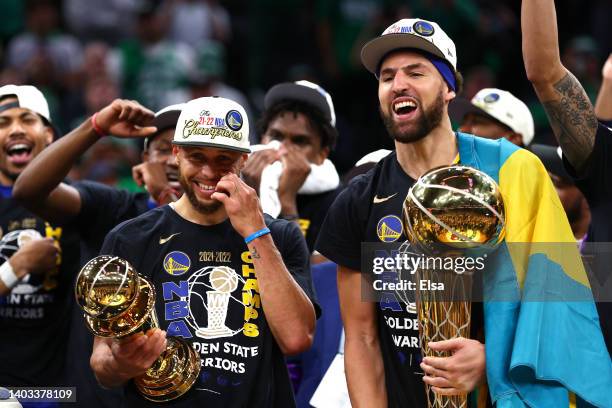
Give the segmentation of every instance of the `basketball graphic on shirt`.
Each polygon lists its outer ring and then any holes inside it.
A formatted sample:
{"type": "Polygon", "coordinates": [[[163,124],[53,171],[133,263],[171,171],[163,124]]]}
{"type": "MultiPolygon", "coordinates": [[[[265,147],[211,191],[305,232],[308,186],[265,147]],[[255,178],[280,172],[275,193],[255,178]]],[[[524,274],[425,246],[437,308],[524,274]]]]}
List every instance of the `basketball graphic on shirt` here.
{"type": "Polygon", "coordinates": [[[207,339],[230,337],[242,331],[242,325],[238,327],[227,327],[228,310],[237,307],[244,310],[245,306],[242,300],[243,293],[232,294],[238,289],[239,282],[245,283],[244,279],[233,268],[226,266],[212,266],[203,268],[192,273],[188,279],[189,289],[189,295],[186,301],[189,306],[189,314],[186,318],[186,323],[193,328],[197,337],[207,339]],[[198,310],[204,311],[208,319],[195,318],[201,314],[198,310]]]}
{"type": "Polygon", "coordinates": [[[209,277],[210,283],[214,290],[223,293],[230,293],[237,289],[238,283],[238,277],[236,273],[230,268],[226,266],[219,266],[212,270],[209,277]]]}

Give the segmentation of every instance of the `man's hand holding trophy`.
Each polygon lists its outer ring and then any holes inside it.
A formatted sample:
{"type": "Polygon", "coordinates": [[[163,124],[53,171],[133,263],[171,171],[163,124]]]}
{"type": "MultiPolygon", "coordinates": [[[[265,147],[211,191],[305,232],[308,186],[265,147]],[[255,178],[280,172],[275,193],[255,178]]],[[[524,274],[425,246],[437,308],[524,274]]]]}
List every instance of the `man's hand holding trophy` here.
{"type": "MultiPolygon", "coordinates": [[[[493,250],[503,241],[505,234],[505,213],[503,199],[497,183],[485,173],[467,166],[454,165],[434,169],[423,175],[411,188],[404,202],[403,215],[404,231],[412,247],[426,256],[449,260],[467,256],[482,256],[493,250]]],[[[419,333],[422,355],[429,364],[422,365],[427,376],[426,389],[429,408],[445,407],[458,408],[467,406],[467,393],[462,385],[469,383],[469,389],[473,388],[475,379],[484,377],[484,346],[475,340],[470,340],[472,286],[475,268],[464,265],[453,270],[437,266],[420,268],[417,272],[417,281],[431,282],[444,290],[430,290],[428,285],[417,285],[416,297],[419,322],[419,333]],[[448,375],[443,368],[454,355],[457,365],[463,367],[470,378],[466,382],[466,375],[448,375]],[[465,356],[469,359],[470,365],[461,364],[465,356]],[[431,362],[436,362],[438,368],[432,367],[431,362]],[[481,358],[475,358],[474,354],[482,354],[481,358]],[[473,371],[483,371],[479,375],[473,371]]]]}
{"type": "Polygon", "coordinates": [[[118,362],[125,361],[117,367],[118,373],[127,378],[132,378],[140,393],[147,399],[157,402],[168,401],[179,397],[189,390],[198,377],[200,370],[200,358],[192,347],[181,339],[173,337],[165,338],[165,334],[160,330],[155,308],[155,290],[153,284],[146,278],[138,274],[126,260],[113,256],[103,255],[90,260],[81,270],[77,278],[75,293],[77,301],[84,312],[86,324],[93,334],[102,338],[116,339],[111,344],[112,355],[118,362]]]}

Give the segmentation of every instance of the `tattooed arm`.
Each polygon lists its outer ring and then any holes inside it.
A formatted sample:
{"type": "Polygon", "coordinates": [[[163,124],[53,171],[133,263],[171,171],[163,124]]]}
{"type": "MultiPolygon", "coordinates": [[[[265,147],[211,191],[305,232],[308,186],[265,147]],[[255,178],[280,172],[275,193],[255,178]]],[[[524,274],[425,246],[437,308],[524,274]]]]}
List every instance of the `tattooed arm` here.
{"type": "Polygon", "coordinates": [[[523,0],[521,12],[522,50],[527,75],[545,109],[554,133],[566,157],[577,172],[583,170],[592,151],[598,126],[593,107],[580,83],[562,64],[560,60],[555,5],[553,0],[523,0]]]}

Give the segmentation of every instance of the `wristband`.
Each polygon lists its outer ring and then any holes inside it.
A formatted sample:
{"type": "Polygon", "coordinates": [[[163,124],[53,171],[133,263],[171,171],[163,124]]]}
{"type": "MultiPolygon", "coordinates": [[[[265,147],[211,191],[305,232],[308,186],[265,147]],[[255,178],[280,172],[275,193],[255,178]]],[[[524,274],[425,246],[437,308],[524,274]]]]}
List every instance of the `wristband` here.
{"type": "Polygon", "coordinates": [[[91,118],[91,122],[93,129],[98,136],[102,137],[106,136],[106,134],[99,126],[96,121],[96,119],[98,112],[97,112],[93,114],[91,118]]]}
{"type": "Polygon", "coordinates": [[[11,289],[18,283],[19,279],[14,272],[14,271],[7,259],[0,267],[0,279],[8,289],[11,289]]]}
{"type": "Polygon", "coordinates": [[[244,238],[245,243],[248,244],[257,238],[270,233],[270,229],[266,227],[244,238]]]}

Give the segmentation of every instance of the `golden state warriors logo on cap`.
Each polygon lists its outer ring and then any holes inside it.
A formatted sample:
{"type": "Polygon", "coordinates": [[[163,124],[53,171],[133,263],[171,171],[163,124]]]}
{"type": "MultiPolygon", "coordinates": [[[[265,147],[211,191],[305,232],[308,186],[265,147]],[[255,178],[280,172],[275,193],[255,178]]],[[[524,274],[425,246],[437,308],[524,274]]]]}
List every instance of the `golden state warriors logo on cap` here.
{"type": "Polygon", "coordinates": [[[387,243],[394,242],[398,240],[402,234],[403,226],[402,221],[397,216],[391,215],[387,215],[380,219],[377,225],[377,234],[380,241],[387,243]]]}
{"type": "Polygon", "coordinates": [[[237,131],[241,129],[243,124],[243,119],[241,113],[236,110],[230,110],[226,115],[225,121],[228,127],[232,130],[237,131]]]}
{"type": "Polygon", "coordinates": [[[485,103],[492,103],[497,101],[500,99],[500,95],[496,93],[491,93],[487,95],[483,99],[485,103]]]}
{"type": "Polygon", "coordinates": [[[182,275],[188,271],[190,267],[191,263],[190,258],[184,252],[178,251],[172,251],[165,256],[163,263],[163,267],[165,271],[169,274],[173,276],[178,276],[182,275]]]}
{"type": "Polygon", "coordinates": [[[413,30],[420,35],[425,37],[432,36],[434,33],[434,27],[429,23],[425,21],[420,20],[413,24],[413,30]]]}

